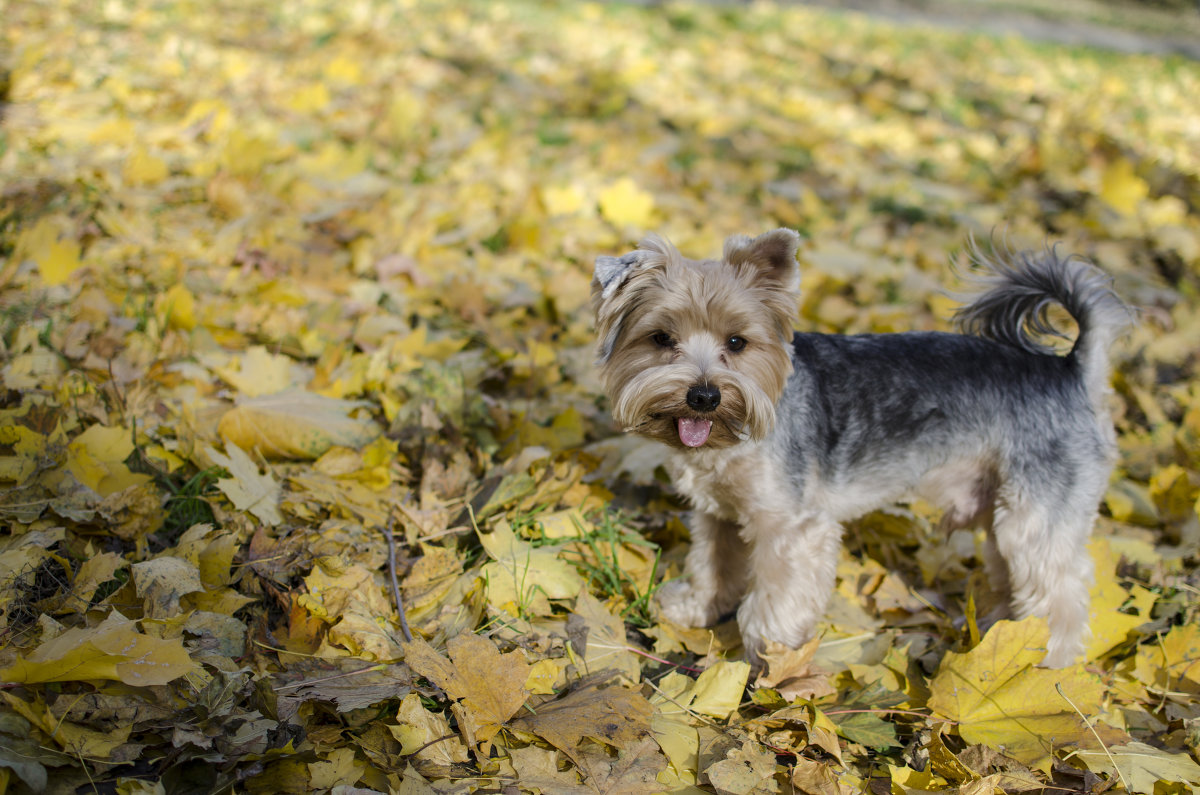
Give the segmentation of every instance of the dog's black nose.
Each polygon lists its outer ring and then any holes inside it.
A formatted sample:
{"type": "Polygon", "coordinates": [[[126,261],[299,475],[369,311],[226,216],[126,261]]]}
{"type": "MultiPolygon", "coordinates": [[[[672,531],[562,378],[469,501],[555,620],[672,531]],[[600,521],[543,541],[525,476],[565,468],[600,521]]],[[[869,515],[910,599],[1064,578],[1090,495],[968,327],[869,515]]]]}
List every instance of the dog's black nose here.
{"type": "Polygon", "coordinates": [[[720,404],[721,396],[718,387],[706,384],[704,385],[696,385],[689,389],[686,399],[688,406],[697,411],[708,412],[715,410],[720,404]]]}

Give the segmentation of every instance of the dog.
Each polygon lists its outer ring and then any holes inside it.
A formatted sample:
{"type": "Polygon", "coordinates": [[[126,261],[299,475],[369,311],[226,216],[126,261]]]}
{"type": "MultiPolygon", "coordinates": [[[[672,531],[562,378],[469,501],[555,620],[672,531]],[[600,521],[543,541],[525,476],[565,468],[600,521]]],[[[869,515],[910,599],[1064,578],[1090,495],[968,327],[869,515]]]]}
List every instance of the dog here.
{"type": "Polygon", "coordinates": [[[687,627],[709,626],[735,608],[747,660],[757,664],[768,640],[796,648],[812,638],[834,588],[843,523],[913,494],[943,508],[945,526],[986,528],[984,571],[1014,617],[1042,616],[1050,625],[1044,667],[1066,667],[1081,656],[1087,636],[1092,563],[1085,546],[1116,455],[1116,437],[1106,407],[1109,385],[1108,349],[1132,317],[1102,271],[1076,257],[1059,257],[1055,249],[988,256],[972,251],[983,290],[954,315],[961,331],[847,335],[795,332],[799,235],[780,228],[755,237],[730,236],[720,260],[689,260],[661,237],[650,235],[631,254],[597,257],[591,288],[598,342],[598,369],[615,423],[624,430],[668,445],[672,481],[693,507],[684,575],[657,591],[662,616],[687,627]],[[1033,335],[1054,331],[1046,310],[1057,302],[1075,320],[1079,330],[1071,352],[1060,356],[1033,335]]]}

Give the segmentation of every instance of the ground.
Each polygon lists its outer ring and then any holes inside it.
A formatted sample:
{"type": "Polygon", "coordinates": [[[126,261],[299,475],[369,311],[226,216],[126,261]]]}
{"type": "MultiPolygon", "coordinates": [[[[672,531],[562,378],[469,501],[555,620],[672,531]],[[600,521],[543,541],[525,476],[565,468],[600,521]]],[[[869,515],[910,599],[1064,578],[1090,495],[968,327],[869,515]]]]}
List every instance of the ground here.
{"type": "MultiPolygon", "coordinates": [[[[1179,54],[1068,46],[796,6],[381,2],[110,2],[9,3],[0,36],[6,100],[0,143],[0,792],[949,792],[1190,792],[1200,785],[1200,621],[1200,311],[1200,65],[1179,54]],[[735,622],[693,630],[662,620],[653,591],[678,573],[687,545],[685,510],[659,466],[661,453],[617,432],[597,383],[589,295],[592,263],[658,231],[694,257],[718,254],[724,237],[785,226],[801,232],[799,329],[844,333],[949,328],[959,257],[971,239],[1038,248],[1050,240],[1099,264],[1141,317],[1114,349],[1112,414],[1121,450],[1089,551],[1097,571],[1087,661],[1059,672],[1037,668],[1046,628],[1035,620],[978,627],[989,606],[977,531],[942,532],[929,505],[908,502],[849,526],[835,595],[815,644],[774,654],[761,678],[740,660],[735,622]]],[[[1136,29],[1162,42],[1174,34],[1150,8],[1136,29]]],[[[1182,36],[1195,17],[1182,5],[1173,12],[1182,36]]]]}

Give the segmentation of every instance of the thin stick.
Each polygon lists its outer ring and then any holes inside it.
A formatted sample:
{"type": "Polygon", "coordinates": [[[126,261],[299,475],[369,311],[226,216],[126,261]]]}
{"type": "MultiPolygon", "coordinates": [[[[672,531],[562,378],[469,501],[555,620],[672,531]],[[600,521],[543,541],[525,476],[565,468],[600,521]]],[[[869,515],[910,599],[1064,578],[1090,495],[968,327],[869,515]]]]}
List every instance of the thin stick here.
{"type": "MultiPolygon", "coordinates": [[[[929,714],[911,710],[883,708],[867,708],[863,709],[853,709],[821,710],[827,716],[853,714],[894,714],[918,717],[929,719],[934,717],[929,714]]],[[[935,719],[939,722],[954,725],[959,725],[958,721],[939,717],[935,719]]]]}
{"type": "Polygon", "coordinates": [[[356,670],[309,680],[304,680],[287,684],[275,686],[274,689],[276,692],[293,688],[297,688],[340,679],[374,671],[385,670],[388,666],[384,664],[380,664],[356,670]]]}
{"type": "Polygon", "coordinates": [[[1129,785],[1125,780],[1122,772],[1112,755],[1107,746],[1096,731],[1092,724],[1089,720],[1069,697],[1065,693],[1060,683],[1055,683],[1055,688],[1059,694],[1075,711],[1084,722],[1087,727],[1092,733],[1113,766],[1122,785],[1129,792],[1129,785]]]}
{"type": "Polygon", "coordinates": [[[393,597],[398,611],[402,633],[405,641],[411,642],[413,637],[408,625],[403,602],[400,591],[396,570],[396,547],[392,528],[395,520],[394,513],[389,518],[383,529],[388,545],[388,569],[393,597]]]}
{"type": "Polygon", "coordinates": [[[623,650],[646,658],[658,663],[667,665],[685,671],[698,674],[704,672],[700,669],[690,667],[661,658],[637,648],[626,645],[623,650]]]}

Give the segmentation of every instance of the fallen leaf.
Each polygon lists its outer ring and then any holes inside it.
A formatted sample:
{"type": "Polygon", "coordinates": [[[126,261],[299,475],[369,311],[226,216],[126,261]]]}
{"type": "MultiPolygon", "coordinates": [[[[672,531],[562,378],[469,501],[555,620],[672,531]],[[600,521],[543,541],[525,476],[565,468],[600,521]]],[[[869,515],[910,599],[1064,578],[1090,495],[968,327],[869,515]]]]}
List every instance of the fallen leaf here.
{"type": "Polygon", "coordinates": [[[820,638],[815,638],[798,649],[791,649],[780,644],[769,644],[761,655],[768,668],[755,682],[756,687],[766,687],[774,689],[789,703],[797,699],[813,700],[836,692],[828,674],[813,666],[812,661],[820,642],[820,638]]]}
{"type": "Polygon", "coordinates": [[[695,711],[722,720],[728,719],[741,703],[751,669],[750,664],[742,661],[735,662],[722,660],[715,663],[699,675],[696,682],[690,707],[695,711]]]}
{"type": "Polygon", "coordinates": [[[1129,792],[1154,793],[1159,791],[1156,785],[1160,782],[1167,784],[1187,783],[1193,785],[1200,785],[1200,767],[1187,753],[1174,753],[1142,743],[1135,742],[1122,745],[1110,746],[1100,750],[1080,750],[1073,752],[1072,756],[1083,760],[1090,770],[1104,773],[1112,779],[1119,777],[1127,786],[1129,792]]]}
{"type": "Polygon", "coordinates": [[[221,454],[211,447],[205,447],[205,453],[210,460],[228,470],[232,477],[218,479],[217,486],[233,503],[235,508],[249,512],[268,526],[280,525],[283,520],[277,508],[281,492],[280,487],[270,472],[260,473],[257,465],[237,444],[226,444],[227,454],[221,454]]]}
{"type": "Polygon", "coordinates": [[[965,653],[948,653],[930,683],[929,708],[939,717],[956,722],[958,734],[967,742],[993,745],[1026,765],[1046,770],[1056,749],[1077,744],[1090,735],[1076,709],[1087,715],[1098,714],[1104,689],[1099,678],[1077,667],[1060,670],[1037,668],[1043,656],[1048,633],[1044,620],[1032,618],[1018,622],[1002,621],[995,624],[975,649],[965,653]],[[1060,686],[1075,707],[1055,690],[1060,686]]]}
{"type": "Polygon", "coordinates": [[[636,692],[615,684],[609,684],[601,677],[594,676],[582,680],[560,698],[535,704],[533,713],[516,718],[512,723],[514,727],[535,734],[563,752],[582,768],[579,744],[585,737],[621,749],[629,750],[650,735],[649,721],[652,711],[650,703],[636,692]]]}
{"type": "Polygon", "coordinates": [[[609,669],[620,672],[631,682],[639,681],[641,674],[640,663],[627,640],[624,623],[620,617],[609,613],[601,603],[585,590],[577,598],[575,608],[567,622],[567,631],[576,653],[582,657],[585,673],[597,673],[609,669]]]}
{"type": "Polygon", "coordinates": [[[316,459],[335,446],[356,449],[364,447],[381,434],[381,429],[371,419],[359,419],[349,416],[350,412],[367,405],[361,401],[341,400],[299,390],[287,390],[243,400],[221,417],[217,430],[226,441],[246,450],[256,450],[267,459],[316,459]]]}
{"type": "Polygon", "coordinates": [[[27,655],[19,656],[13,664],[0,671],[0,679],[10,682],[34,683],[80,681],[97,679],[120,681],[128,685],[140,686],[163,685],[188,674],[196,669],[180,639],[168,640],[151,637],[138,631],[135,624],[114,611],[95,627],[69,629],[40,645],[27,655]]]}
{"type": "Polygon", "coordinates": [[[492,641],[470,633],[466,633],[450,639],[447,644],[448,661],[420,638],[404,644],[406,662],[416,672],[428,678],[444,690],[461,708],[458,716],[469,744],[487,743],[522,706],[529,694],[525,687],[530,668],[522,652],[517,650],[501,654],[492,641]]]}

